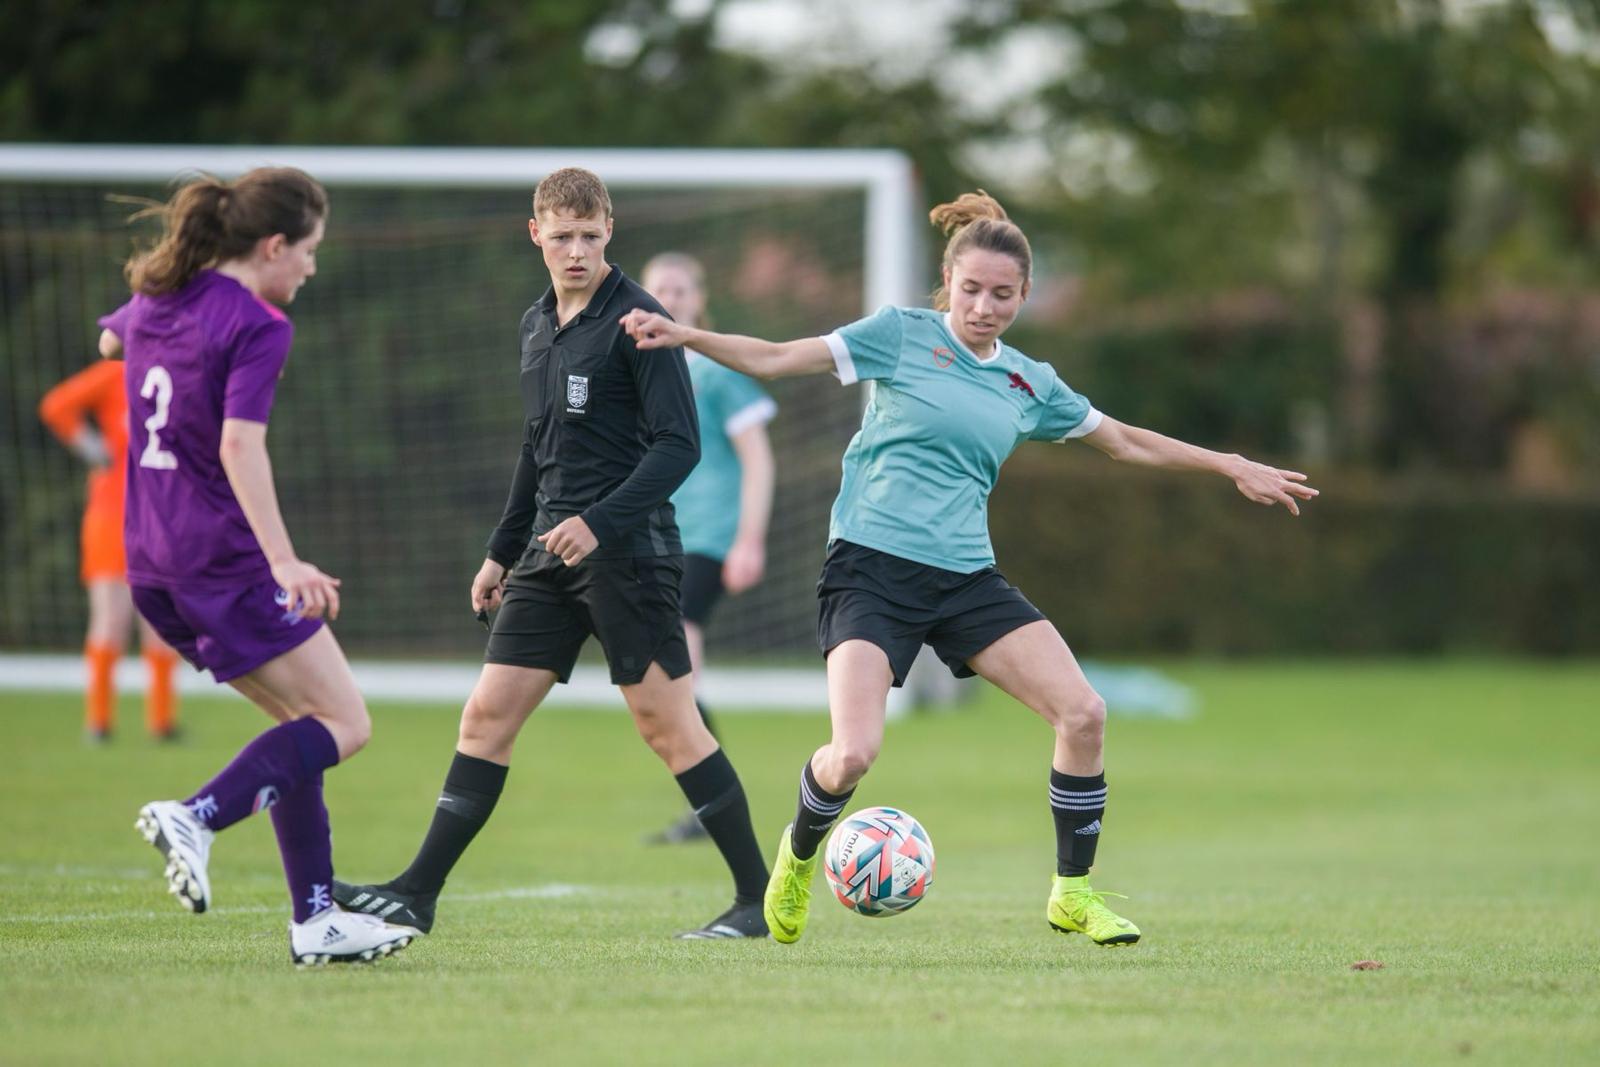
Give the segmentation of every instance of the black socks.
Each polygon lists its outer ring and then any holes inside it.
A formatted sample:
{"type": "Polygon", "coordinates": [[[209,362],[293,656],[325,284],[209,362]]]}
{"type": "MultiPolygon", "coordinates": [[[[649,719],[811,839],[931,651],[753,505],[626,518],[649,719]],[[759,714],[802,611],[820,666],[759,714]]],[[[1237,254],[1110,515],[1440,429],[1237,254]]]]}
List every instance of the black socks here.
{"type": "Polygon", "coordinates": [[[418,853],[408,869],[391,883],[398,891],[415,894],[436,894],[443,886],[451,870],[477,833],[488,820],[503,789],[508,770],[505,766],[457,752],[450,767],[429,829],[418,853]]]}
{"type": "Polygon", "coordinates": [[[1055,824],[1057,843],[1057,874],[1064,876],[1087,875],[1095,857],[1107,795],[1104,773],[1091,776],[1071,776],[1052,769],[1050,777],[1050,803],[1055,824]]]}
{"type": "Polygon", "coordinates": [[[719,748],[699,763],[676,775],[676,780],[700,822],[719,849],[734,878],[736,898],[739,903],[753,903],[762,899],[768,878],[768,873],[761,850],[754,833],[746,797],[735,770],[722,749],[719,748]]]}
{"type": "Polygon", "coordinates": [[[842,794],[830,794],[819,785],[808,760],[803,770],[800,783],[798,806],[791,834],[791,849],[797,859],[806,860],[813,856],[854,792],[854,788],[842,794]]]}

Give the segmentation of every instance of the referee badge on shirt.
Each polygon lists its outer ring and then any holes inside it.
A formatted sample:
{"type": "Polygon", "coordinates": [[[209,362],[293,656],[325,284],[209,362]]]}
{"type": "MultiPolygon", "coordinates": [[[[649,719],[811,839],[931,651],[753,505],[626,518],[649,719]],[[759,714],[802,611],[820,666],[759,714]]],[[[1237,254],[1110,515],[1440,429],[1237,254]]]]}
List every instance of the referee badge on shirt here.
{"type": "Polygon", "coordinates": [[[586,413],[586,407],[589,396],[589,380],[588,376],[569,375],[567,381],[567,413],[572,414],[586,413]]]}

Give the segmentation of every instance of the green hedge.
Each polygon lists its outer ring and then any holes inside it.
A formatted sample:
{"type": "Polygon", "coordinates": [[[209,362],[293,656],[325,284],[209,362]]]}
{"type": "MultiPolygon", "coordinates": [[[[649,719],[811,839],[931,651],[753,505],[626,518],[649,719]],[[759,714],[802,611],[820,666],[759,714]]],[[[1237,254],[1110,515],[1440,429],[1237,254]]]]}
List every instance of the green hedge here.
{"type": "Polygon", "coordinates": [[[1338,324],[1326,319],[1233,321],[1198,317],[1167,323],[1060,332],[1025,323],[1007,334],[1007,341],[1036,357],[1048,359],[1074,389],[1089,397],[1096,407],[1122,420],[1193,441],[1229,441],[1242,451],[1286,453],[1295,448],[1294,416],[1308,405],[1332,417],[1338,412],[1341,371],[1338,324]]]}
{"type": "Polygon", "coordinates": [[[1155,652],[1230,654],[1480,651],[1562,654],[1600,654],[1600,496],[1557,499],[1511,496],[1488,487],[1416,486],[1323,474],[1312,479],[1323,494],[1298,518],[1248,502],[1220,477],[1129,470],[1092,453],[1076,455],[1033,446],[1009,462],[991,502],[991,526],[1000,567],[1084,654],[1155,652]]]}

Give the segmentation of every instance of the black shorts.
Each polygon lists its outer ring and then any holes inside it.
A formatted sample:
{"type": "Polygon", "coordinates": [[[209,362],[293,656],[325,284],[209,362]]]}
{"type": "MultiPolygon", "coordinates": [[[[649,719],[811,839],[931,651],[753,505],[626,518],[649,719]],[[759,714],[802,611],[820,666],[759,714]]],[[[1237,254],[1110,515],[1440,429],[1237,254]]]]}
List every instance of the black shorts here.
{"type": "Polygon", "coordinates": [[[722,581],[723,561],[702,554],[690,553],[684,557],[685,570],[681,588],[681,602],[682,618],[703,628],[709,623],[712,610],[725,591],[722,581]]]}
{"type": "Polygon", "coordinates": [[[591,633],[599,638],[607,659],[613,685],[631,685],[641,681],[651,662],[658,662],[671,679],[689,674],[691,667],[679,609],[679,585],[684,567],[680,556],[587,559],[570,568],[548,552],[538,551],[520,561],[509,579],[486,648],[485,663],[553,670],[563,684],[568,681],[582,646],[591,633]]]}
{"type": "Polygon", "coordinates": [[[895,687],[902,686],[922,644],[929,644],[957,678],[974,675],[966,661],[1009,632],[1046,617],[992,566],[967,574],[943,570],[838,539],[830,544],[818,585],[819,607],[818,642],[824,656],[847,639],[864,639],[884,650],[890,662],[895,687]]]}

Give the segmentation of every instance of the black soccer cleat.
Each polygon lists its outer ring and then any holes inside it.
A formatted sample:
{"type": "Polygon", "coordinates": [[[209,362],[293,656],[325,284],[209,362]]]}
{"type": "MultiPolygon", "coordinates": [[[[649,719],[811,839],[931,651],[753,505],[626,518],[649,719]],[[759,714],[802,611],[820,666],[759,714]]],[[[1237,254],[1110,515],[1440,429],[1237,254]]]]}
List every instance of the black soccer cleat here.
{"type": "Polygon", "coordinates": [[[429,934],[434,923],[438,894],[416,894],[403,892],[392,887],[392,883],[373,885],[354,885],[334,879],[332,894],[333,900],[345,911],[373,916],[393,926],[407,927],[421,934],[429,934]]]}
{"type": "Polygon", "coordinates": [[[645,837],[645,844],[655,845],[685,843],[708,839],[708,833],[693,810],[684,813],[682,817],[663,829],[645,837]]]}
{"type": "Polygon", "coordinates": [[[763,903],[759,900],[749,903],[735,902],[733,906],[701,928],[676,934],[676,938],[689,940],[704,939],[768,938],[769,932],[763,913],[763,903]]]}

